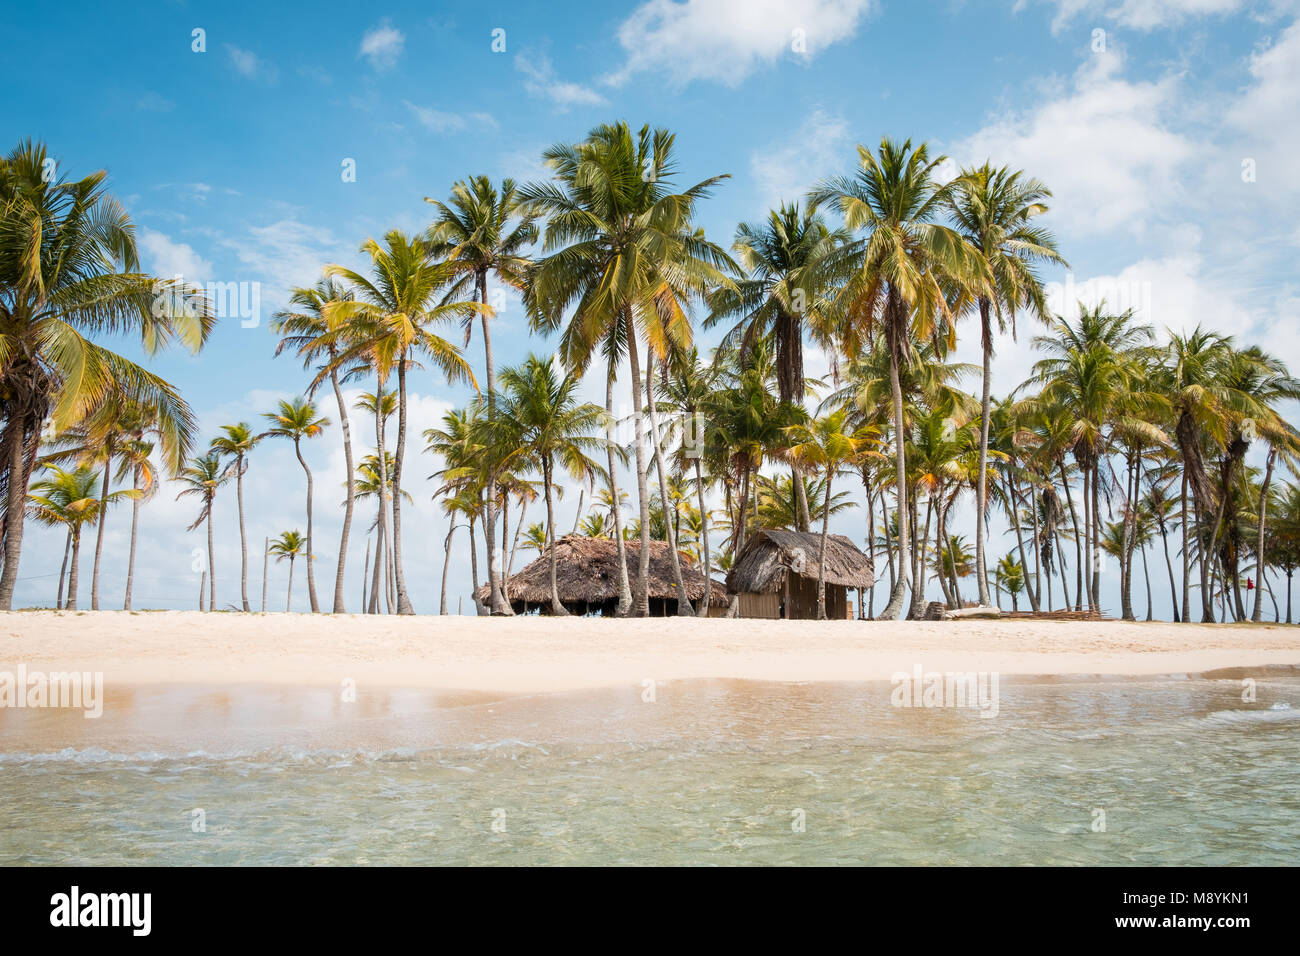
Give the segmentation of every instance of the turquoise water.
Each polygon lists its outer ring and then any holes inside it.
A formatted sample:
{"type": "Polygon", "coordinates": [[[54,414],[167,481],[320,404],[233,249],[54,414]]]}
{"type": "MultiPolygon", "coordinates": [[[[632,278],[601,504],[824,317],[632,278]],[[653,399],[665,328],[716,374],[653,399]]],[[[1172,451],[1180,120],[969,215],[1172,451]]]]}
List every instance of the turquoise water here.
{"type": "Polygon", "coordinates": [[[1002,681],[999,715],[986,720],[973,710],[893,708],[888,684],[776,684],[722,681],[662,683],[649,704],[639,688],[523,697],[387,692],[342,705],[333,691],[139,689],[110,702],[101,722],[52,713],[0,714],[0,864],[837,864],[1293,864],[1300,860],[1300,676],[1281,670],[1257,676],[1257,701],[1243,703],[1240,679],[1002,681]],[[195,808],[204,810],[206,832],[193,830],[195,808]]]}

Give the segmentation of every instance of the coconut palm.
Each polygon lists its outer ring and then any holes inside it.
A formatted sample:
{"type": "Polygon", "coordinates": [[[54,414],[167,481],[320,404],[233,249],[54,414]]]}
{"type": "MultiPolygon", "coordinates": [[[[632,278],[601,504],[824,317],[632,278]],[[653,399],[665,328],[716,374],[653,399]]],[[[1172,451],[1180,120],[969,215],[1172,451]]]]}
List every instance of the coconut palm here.
{"type": "Polygon", "coordinates": [[[874,430],[854,429],[848,422],[848,411],[839,410],[805,424],[796,424],[787,430],[790,443],[788,454],[791,459],[823,475],[825,490],[819,551],[818,596],[818,620],[826,620],[825,595],[825,559],[829,520],[832,509],[832,483],[835,475],[853,466],[869,453],[869,448],[875,441],[874,430]]]}
{"type": "MultiPolygon", "coordinates": [[[[467,382],[477,387],[472,371],[456,346],[429,330],[434,326],[482,312],[480,303],[438,301],[454,275],[453,268],[434,259],[432,246],[422,238],[412,238],[396,230],[386,233],[383,244],[369,238],[360,249],[371,258],[373,279],[338,264],[325,266],[325,276],[346,280],[354,299],[327,303],[323,311],[328,322],[335,327],[348,326],[347,342],[318,378],[333,368],[352,368],[357,361],[364,361],[376,375],[380,396],[391,373],[397,372],[398,422],[391,500],[393,564],[399,614],[414,614],[407,589],[402,561],[400,484],[404,462],[408,413],[407,371],[420,356],[427,358],[448,382],[467,382]]],[[[379,454],[383,457],[383,435],[381,430],[379,454]]]]}
{"type": "MultiPolygon", "coordinates": [[[[367,613],[379,613],[380,587],[382,583],[389,614],[396,610],[396,594],[391,567],[391,548],[385,536],[385,489],[391,489],[391,480],[394,467],[394,459],[391,452],[385,452],[385,466],[381,469],[377,454],[368,454],[358,463],[353,481],[355,502],[363,502],[373,499],[376,503],[376,517],[368,530],[376,533],[375,561],[370,584],[370,597],[368,603],[363,600],[363,611],[367,613]]],[[[404,490],[400,491],[406,504],[414,501],[409,493],[404,490]]],[[[363,584],[366,570],[363,568],[363,584]]]]}
{"type": "Polygon", "coordinates": [[[43,145],[28,139],[0,160],[0,414],[0,508],[3,512],[4,563],[0,576],[0,610],[10,610],[21,557],[26,499],[39,441],[47,418],[56,434],[78,423],[113,391],[156,409],[161,429],[177,438],[166,451],[168,468],[176,470],[188,453],[194,427],[193,415],[174,387],[154,373],[87,338],[99,334],[137,336],[147,354],[178,341],[198,352],[214,324],[211,306],[198,290],[179,281],[157,279],[139,270],[133,225],[121,205],[107,192],[103,170],[74,181],[63,176],[43,145]]]}
{"type": "Polygon", "coordinates": [[[238,516],[241,548],[241,598],[243,612],[251,611],[247,593],[248,560],[242,485],[242,480],[247,468],[247,456],[266,435],[255,434],[246,421],[233,425],[220,426],[224,434],[213,439],[209,449],[228,461],[228,466],[233,472],[236,479],[238,516]]]}
{"type": "Polygon", "coordinates": [[[557,538],[554,509],[554,479],[556,467],[562,467],[574,480],[589,481],[603,476],[603,469],[589,456],[589,452],[604,449],[606,439],[592,433],[604,429],[605,411],[599,405],[578,402],[577,395],[578,381],[573,375],[560,375],[551,361],[531,354],[522,365],[504,370],[501,377],[503,388],[494,418],[484,423],[493,444],[511,450],[502,465],[519,469],[527,463],[541,472],[547,512],[553,614],[567,614],[557,595],[557,556],[553,546],[557,538]]]}
{"type": "Polygon", "coordinates": [[[186,486],[177,494],[177,499],[193,495],[201,500],[201,509],[194,522],[185,529],[191,531],[206,521],[207,531],[207,567],[209,590],[209,610],[216,610],[213,525],[212,516],[216,492],[229,481],[231,474],[223,465],[219,453],[210,450],[205,456],[192,458],[176,478],[186,486]]]}
{"type": "Polygon", "coordinates": [[[648,616],[649,512],[642,392],[653,385],[641,372],[641,342],[662,361],[672,346],[690,347],[691,329],[687,309],[691,299],[731,281],[723,271],[735,268],[726,254],[692,224],[696,204],[726,177],[713,176],[677,193],[669,188],[676,169],[671,132],[646,126],[635,133],[624,123],[596,127],[580,145],[556,144],[543,153],[545,163],[553,170],[555,182],[529,185],[520,194],[547,217],[542,257],[530,274],[523,298],[534,328],[547,333],[560,329],[567,315],[558,352],[570,374],[582,375],[598,348],[612,361],[627,351],[634,414],[636,470],[641,539],[635,591],[636,614],[648,616]]]}
{"type": "MultiPolygon", "coordinates": [[[[818,343],[829,348],[832,344],[832,311],[827,297],[831,290],[819,267],[837,247],[850,238],[844,230],[831,230],[812,204],[802,209],[797,201],[770,212],[766,220],[758,224],[742,223],[737,229],[733,253],[747,275],[733,286],[720,287],[709,296],[710,313],[703,324],[706,329],[728,318],[736,321],[723,340],[723,347],[734,347],[743,354],[757,338],[772,338],[777,372],[778,398],[786,403],[803,403],[806,391],[803,354],[804,327],[809,327],[818,343]]],[[[811,518],[803,484],[793,483],[798,499],[798,530],[807,530],[811,518]]]]}
{"type": "MultiPolygon", "coordinates": [[[[449,297],[463,297],[467,294],[482,306],[481,320],[490,416],[497,387],[489,321],[496,311],[488,306],[488,276],[520,290],[530,261],[522,252],[538,238],[534,209],[520,198],[515,182],[507,177],[497,190],[487,176],[478,175],[454,184],[449,204],[428,197],[424,200],[434,205],[437,214],[427,234],[435,255],[444,259],[459,277],[448,290],[449,297]]],[[[488,554],[489,604],[493,614],[513,613],[503,597],[497,565],[495,488],[491,474],[486,491],[485,538],[488,554]]],[[[472,328],[472,314],[465,315],[465,341],[467,345],[472,328]]]]}
{"type": "Polygon", "coordinates": [[[883,616],[888,619],[900,615],[906,590],[911,586],[911,531],[903,503],[907,501],[904,409],[899,370],[908,363],[913,341],[950,340],[954,318],[970,301],[970,290],[988,286],[987,270],[976,249],[959,234],[938,221],[949,205],[953,187],[937,183],[936,170],[946,157],[931,158],[926,143],[913,148],[910,140],[901,143],[885,138],[876,152],[858,146],[859,168],[853,176],[824,181],[813,190],[808,200],[818,205],[833,205],[843,216],[846,229],[862,235],[834,252],[832,273],[846,277],[837,299],[845,315],[853,316],[856,326],[842,331],[842,342],[850,360],[877,330],[882,330],[889,361],[892,404],[896,491],[901,515],[896,546],[901,570],[883,616]]]}
{"type": "Polygon", "coordinates": [[[1025,581],[1024,568],[1012,552],[1008,552],[998,562],[995,568],[995,588],[1006,590],[1013,600],[1013,611],[1018,611],[1018,596],[1025,588],[1025,581]]]}
{"type": "MultiPolygon", "coordinates": [[[[96,494],[95,488],[100,476],[91,468],[84,465],[69,472],[55,465],[46,465],[45,476],[33,482],[29,495],[28,514],[45,526],[61,526],[66,529],[70,560],[66,606],[60,600],[60,606],[75,610],[77,605],[78,571],[82,527],[94,525],[101,521],[107,506],[137,495],[136,491],[128,489],[110,493],[106,496],[96,494]]],[[[61,600],[63,591],[63,574],[61,570],[59,588],[61,600]]],[[[65,564],[68,559],[65,547],[65,564]]]]}
{"type": "Polygon", "coordinates": [[[1048,210],[1045,201],[1052,195],[1043,183],[1005,167],[995,168],[987,162],[978,168],[963,170],[955,184],[950,211],[959,232],[978,251],[991,281],[977,294],[983,362],[979,474],[976,492],[976,528],[975,549],[980,605],[988,605],[987,567],[985,557],[985,525],[983,517],[987,509],[988,436],[990,420],[991,361],[993,354],[993,316],[997,318],[999,332],[1010,328],[1014,339],[1016,313],[1022,309],[1047,325],[1051,321],[1043,285],[1034,267],[1038,262],[1065,265],[1051,233],[1033,221],[1048,210]]]}
{"type": "Polygon", "coordinates": [[[313,478],[312,473],[302,453],[301,443],[303,439],[319,437],[330,423],[329,419],[319,415],[313,402],[299,396],[291,402],[279,401],[277,411],[262,414],[271,426],[265,436],[287,438],[293,442],[296,456],[305,473],[307,490],[306,499],[307,528],[305,552],[310,605],[312,613],[319,613],[319,607],[314,583],[313,562],[313,478]]]}
{"type": "MultiPolygon", "coordinates": [[[[328,377],[336,400],[341,428],[347,476],[347,487],[334,590],[333,613],[345,612],[344,583],[348,546],[355,501],[354,466],[349,414],[340,383],[362,373],[367,367],[362,363],[354,363],[351,369],[339,369],[336,360],[352,329],[346,322],[333,327],[325,315],[331,303],[350,300],[352,294],[331,279],[322,279],[313,287],[291,289],[288,309],[277,312],[271,330],[281,336],[275,355],[291,348],[303,361],[305,369],[314,365],[328,377]]],[[[314,380],[306,396],[312,398],[317,384],[314,380]]]]}
{"type": "Polygon", "coordinates": [[[277,563],[289,559],[289,572],[286,602],[286,613],[291,610],[294,561],[298,556],[308,553],[309,547],[309,538],[304,538],[296,529],[282,532],[280,536],[269,544],[268,553],[275,555],[277,563]]]}

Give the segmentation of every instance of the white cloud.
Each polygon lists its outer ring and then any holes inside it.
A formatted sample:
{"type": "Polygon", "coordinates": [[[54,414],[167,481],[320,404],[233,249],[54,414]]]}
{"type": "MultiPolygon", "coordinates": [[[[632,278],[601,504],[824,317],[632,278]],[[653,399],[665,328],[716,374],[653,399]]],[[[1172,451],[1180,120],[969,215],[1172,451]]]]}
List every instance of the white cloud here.
{"type": "Polygon", "coordinates": [[[403,51],[405,38],[403,32],[391,26],[390,20],[386,18],[363,35],[358,54],[367,58],[374,69],[381,71],[388,70],[395,66],[403,51]]]}
{"type": "Polygon", "coordinates": [[[188,244],[174,241],[162,233],[144,228],[138,238],[138,246],[142,263],[147,271],[154,275],[165,278],[180,276],[191,282],[202,282],[213,275],[213,266],[188,244]]]}
{"type": "Polygon", "coordinates": [[[1055,224],[1076,237],[1121,229],[1141,234],[1158,212],[1176,209],[1179,200],[1178,173],[1198,149],[1191,140],[1170,127],[1178,81],[1173,75],[1154,82],[1129,82],[1121,77],[1122,56],[1115,51],[1093,55],[1078,69],[1069,90],[1026,111],[1004,113],[950,151],[960,163],[981,163],[987,159],[1028,170],[1053,189],[1052,216],[1055,224]]]}
{"type": "Polygon", "coordinates": [[[442,133],[458,132],[473,126],[484,128],[497,129],[499,124],[490,114],[479,112],[464,114],[442,111],[429,107],[420,106],[408,100],[402,101],[421,125],[435,132],[442,133]]]}
{"type": "MultiPolygon", "coordinates": [[[[1076,20],[1084,16],[1104,18],[1121,26],[1146,31],[1177,25],[1191,18],[1234,13],[1244,6],[1244,0],[1117,0],[1045,0],[1057,8],[1052,23],[1052,33],[1059,33],[1076,20]]],[[[1019,0],[1015,9],[1024,9],[1029,0],[1019,0]]]]}
{"type": "Polygon", "coordinates": [[[843,170],[854,159],[847,121],[818,109],[808,116],[798,128],[790,128],[785,137],[751,156],[751,170],[759,190],[762,210],[774,208],[782,201],[801,200],[804,195],[820,178],[843,170]]]}
{"type": "Polygon", "coordinates": [[[175,108],[174,102],[153,91],[148,91],[137,100],[136,107],[139,111],[152,112],[169,112],[175,108]]]}
{"type": "Polygon", "coordinates": [[[515,56],[514,67],[526,76],[525,89],[530,96],[548,99],[555,103],[562,111],[572,106],[605,104],[605,98],[590,88],[577,83],[559,80],[549,56],[540,55],[535,58],[526,52],[515,56]]]}
{"type": "Polygon", "coordinates": [[[274,65],[266,62],[261,59],[252,52],[227,43],[225,47],[232,66],[240,74],[249,78],[257,78],[272,81],[277,77],[278,72],[274,65]]]}
{"type": "Polygon", "coordinates": [[[770,65],[788,55],[807,62],[826,46],[852,38],[863,18],[875,7],[871,0],[669,0],[647,0],[619,26],[618,38],[628,57],[622,68],[605,79],[613,85],[621,85],[640,72],[662,72],[677,87],[699,79],[718,81],[734,88],[759,66],[770,65]]]}

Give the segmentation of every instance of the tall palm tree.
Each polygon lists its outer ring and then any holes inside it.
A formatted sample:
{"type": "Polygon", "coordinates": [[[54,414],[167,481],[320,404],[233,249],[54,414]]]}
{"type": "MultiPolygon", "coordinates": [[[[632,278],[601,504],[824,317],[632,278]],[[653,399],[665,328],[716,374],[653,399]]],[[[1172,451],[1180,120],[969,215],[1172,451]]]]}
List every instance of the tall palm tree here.
{"type": "Polygon", "coordinates": [[[819,620],[826,620],[825,591],[825,559],[829,520],[832,509],[832,483],[835,475],[854,465],[867,454],[869,445],[874,442],[874,435],[865,429],[854,429],[848,423],[848,411],[839,410],[805,424],[797,424],[788,429],[790,444],[788,454],[791,459],[822,473],[825,484],[825,493],[819,549],[818,594],[817,612],[819,620]]]}
{"type": "Polygon", "coordinates": [[[309,548],[309,538],[304,539],[302,535],[296,530],[282,532],[280,536],[269,544],[268,549],[269,553],[276,556],[277,564],[287,558],[289,562],[289,572],[286,603],[286,614],[291,609],[294,560],[300,555],[306,553],[309,548]]]}
{"type": "MultiPolygon", "coordinates": [[[[850,237],[842,230],[832,231],[811,203],[802,210],[797,202],[772,210],[763,224],[742,223],[737,229],[733,252],[748,276],[737,281],[734,288],[723,286],[709,296],[711,311],[704,324],[706,329],[728,317],[736,320],[723,342],[723,347],[735,346],[743,353],[756,338],[770,336],[774,342],[778,395],[782,402],[801,403],[805,396],[803,341],[805,324],[819,343],[827,348],[833,344],[832,311],[829,306],[827,276],[818,267],[850,237]]],[[[802,482],[794,482],[799,508],[798,530],[807,530],[810,516],[802,482]]]]}
{"type": "Polygon", "coordinates": [[[542,258],[530,272],[523,298],[536,331],[557,331],[569,314],[560,342],[559,354],[570,374],[582,375],[598,348],[611,360],[627,352],[634,417],[636,470],[641,540],[634,598],[637,615],[648,616],[649,511],[642,390],[651,387],[641,372],[641,342],[662,360],[672,346],[689,347],[692,332],[687,311],[690,300],[712,287],[732,282],[724,272],[735,269],[728,256],[693,226],[695,207],[725,176],[714,176],[676,193],[669,188],[676,169],[671,132],[645,126],[634,134],[625,122],[595,127],[581,144],[555,144],[543,153],[545,163],[553,170],[555,182],[528,185],[520,196],[547,217],[542,258]]]}
{"type": "Polygon", "coordinates": [[[236,479],[238,518],[241,548],[241,599],[243,612],[251,611],[247,593],[248,558],[242,486],[242,480],[247,468],[247,456],[266,435],[254,433],[248,423],[241,422],[234,425],[220,426],[224,434],[213,439],[209,448],[228,461],[228,466],[233,472],[236,479]]]}
{"type": "Polygon", "coordinates": [[[1033,221],[1048,210],[1045,201],[1052,195],[1043,183],[1005,167],[995,168],[987,162],[980,167],[964,170],[955,183],[951,213],[959,232],[980,253],[991,282],[977,294],[983,361],[979,477],[976,492],[976,570],[980,605],[989,605],[985,541],[986,534],[988,438],[990,418],[991,362],[993,354],[992,318],[996,316],[1000,332],[1010,326],[1014,339],[1016,313],[1023,308],[1046,325],[1051,321],[1043,285],[1033,266],[1041,262],[1065,265],[1051,233],[1033,221]]]}
{"type": "MultiPolygon", "coordinates": [[[[363,613],[379,613],[381,584],[389,614],[396,611],[396,589],[391,564],[392,549],[385,535],[385,515],[387,508],[384,489],[390,489],[395,457],[386,451],[382,468],[377,454],[368,454],[358,463],[353,482],[355,501],[359,503],[374,499],[376,503],[376,516],[368,531],[375,531],[375,560],[369,588],[369,602],[363,602],[363,613]]],[[[412,503],[413,499],[407,491],[401,490],[404,503],[412,503]]]]}
{"type": "MultiPolygon", "coordinates": [[[[347,486],[334,589],[333,613],[345,612],[344,583],[348,546],[355,501],[355,474],[349,413],[340,383],[361,374],[366,367],[363,363],[354,363],[351,369],[340,369],[335,362],[352,328],[345,323],[332,326],[326,315],[329,303],[349,300],[353,296],[339,284],[329,279],[322,279],[313,287],[292,289],[289,300],[290,308],[276,313],[271,329],[281,336],[275,355],[292,348],[308,368],[313,364],[328,377],[336,400],[341,428],[347,476],[347,486]]],[[[306,395],[313,398],[316,385],[314,380],[306,395]]]]}
{"type": "MultiPolygon", "coordinates": [[[[450,297],[469,295],[483,307],[480,313],[485,359],[489,418],[497,388],[489,320],[496,313],[488,304],[488,278],[494,274],[499,281],[520,290],[530,262],[523,251],[538,239],[534,208],[520,197],[514,180],[504,178],[498,191],[487,176],[479,175],[454,184],[450,204],[426,197],[437,211],[427,234],[435,256],[443,257],[459,277],[447,292],[450,297]]],[[[486,490],[485,538],[488,554],[489,603],[492,614],[512,614],[502,594],[496,544],[496,499],[494,476],[490,474],[486,490]]],[[[468,346],[473,315],[465,315],[465,341],[468,346]]]]}
{"type": "MultiPolygon", "coordinates": [[[[58,168],[44,146],[28,139],[0,160],[0,417],[0,508],[3,512],[4,563],[0,576],[0,610],[10,610],[21,554],[26,497],[41,434],[48,417],[55,434],[79,422],[113,390],[156,408],[161,426],[177,436],[192,436],[194,417],[174,387],[144,367],[90,340],[92,335],[137,335],[147,354],[178,341],[198,352],[215,322],[210,302],[196,289],[178,281],[160,280],[139,270],[133,225],[121,205],[107,192],[103,170],[75,181],[50,172],[58,168]]],[[[168,467],[177,469],[188,453],[188,440],[169,450],[168,467]]]]}
{"type": "Polygon", "coordinates": [[[502,371],[503,390],[495,419],[486,422],[487,432],[494,441],[511,450],[506,463],[518,465],[521,460],[535,465],[542,475],[550,549],[551,609],[556,616],[568,614],[559,599],[557,585],[556,528],[554,510],[554,479],[556,467],[561,467],[576,480],[591,480],[602,476],[603,468],[590,457],[589,452],[603,450],[606,439],[594,433],[604,428],[605,410],[596,404],[579,402],[577,396],[578,380],[573,375],[559,375],[551,361],[531,354],[521,366],[502,371]]]}
{"type": "Polygon", "coordinates": [[[313,475],[302,453],[301,443],[303,439],[319,437],[330,423],[329,419],[319,415],[313,402],[298,396],[291,402],[279,401],[277,411],[262,414],[271,426],[265,436],[287,438],[293,442],[296,456],[305,473],[307,490],[306,497],[307,530],[305,555],[311,612],[318,613],[319,607],[314,583],[313,558],[313,475]]]}
{"type": "MultiPolygon", "coordinates": [[[[47,476],[33,482],[29,496],[28,513],[39,522],[48,526],[63,526],[67,531],[71,552],[66,607],[75,610],[77,605],[78,569],[82,527],[93,526],[101,521],[107,506],[137,495],[136,491],[128,489],[110,493],[106,498],[96,495],[95,487],[99,479],[98,473],[88,466],[81,466],[70,472],[54,465],[45,465],[47,476]]],[[[59,586],[62,591],[62,573],[59,586]]]]}
{"type": "Polygon", "coordinates": [[[400,483],[404,461],[408,412],[407,371],[420,355],[428,358],[448,382],[465,381],[477,387],[472,371],[456,346],[430,331],[430,326],[482,312],[480,303],[437,301],[454,274],[453,268],[435,260],[432,246],[422,238],[412,238],[396,230],[386,233],[383,244],[369,238],[360,249],[371,258],[373,279],[340,265],[326,265],[324,276],[341,278],[350,284],[354,299],[326,304],[325,316],[332,325],[349,324],[349,342],[326,368],[349,368],[358,360],[365,360],[377,376],[380,395],[391,373],[397,372],[398,424],[391,499],[393,563],[399,614],[414,614],[406,585],[402,560],[400,483]]]}
{"type": "Polygon", "coordinates": [[[177,499],[188,496],[197,496],[201,502],[201,509],[195,520],[186,530],[191,531],[206,521],[207,535],[209,602],[209,610],[216,610],[213,525],[212,516],[216,493],[231,478],[231,473],[224,468],[219,453],[210,450],[206,456],[192,458],[189,464],[182,468],[177,479],[186,486],[177,494],[177,499]]]}
{"type": "Polygon", "coordinates": [[[846,277],[838,299],[846,315],[853,316],[858,327],[842,333],[850,359],[878,326],[882,329],[889,360],[892,403],[896,490],[900,511],[897,545],[901,571],[882,617],[895,619],[901,613],[905,593],[911,585],[910,555],[911,532],[903,504],[908,499],[903,396],[899,375],[911,352],[913,339],[926,341],[952,337],[952,321],[970,299],[970,290],[984,288],[988,282],[987,270],[976,249],[957,232],[937,221],[948,209],[953,189],[936,181],[936,170],[946,157],[931,158],[926,143],[913,148],[910,140],[901,143],[885,138],[876,152],[858,146],[859,168],[853,176],[824,181],[810,193],[809,201],[819,205],[831,204],[842,214],[846,228],[862,235],[834,252],[836,272],[846,277]]]}
{"type": "Polygon", "coordinates": [[[442,482],[432,497],[444,499],[443,509],[452,522],[447,537],[448,558],[451,537],[457,516],[464,516],[471,529],[473,600],[478,611],[490,610],[482,606],[477,595],[477,570],[476,547],[472,539],[472,528],[485,510],[486,504],[484,500],[489,472],[500,470],[503,458],[510,453],[503,443],[493,441],[484,424],[477,405],[472,404],[466,408],[444,413],[442,428],[428,428],[424,433],[427,452],[442,459],[443,467],[430,477],[442,482]]]}

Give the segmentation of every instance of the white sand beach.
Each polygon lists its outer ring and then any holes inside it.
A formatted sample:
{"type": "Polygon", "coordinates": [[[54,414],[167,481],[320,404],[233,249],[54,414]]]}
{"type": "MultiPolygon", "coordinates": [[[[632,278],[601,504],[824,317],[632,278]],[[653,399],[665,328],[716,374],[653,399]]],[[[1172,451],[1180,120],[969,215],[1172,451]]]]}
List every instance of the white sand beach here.
{"type": "Polygon", "coordinates": [[[336,685],[345,678],[375,686],[506,692],[550,692],[668,680],[718,678],[797,682],[885,680],[920,663],[926,670],[995,671],[1005,675],[1126,675],[1197,674],[1226,669],[1300,665],[1300,627],[1007,620],[968,622],[799,622],[744,620],[436,617],[168,612],[39,612],[8,613],[0,624],[0,670],[28,669],[102,671],[106,684],[267,684],[289,686],[336,685]]]}

